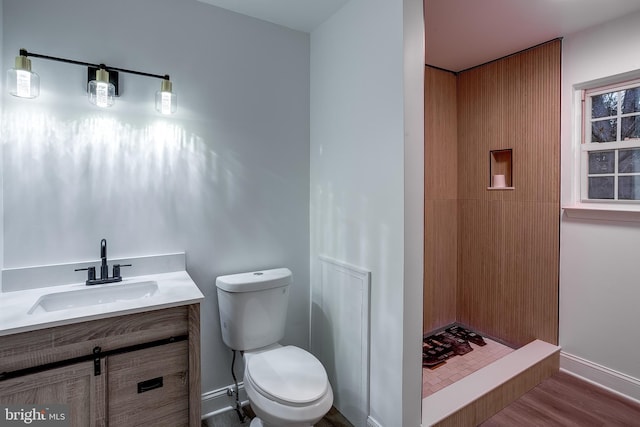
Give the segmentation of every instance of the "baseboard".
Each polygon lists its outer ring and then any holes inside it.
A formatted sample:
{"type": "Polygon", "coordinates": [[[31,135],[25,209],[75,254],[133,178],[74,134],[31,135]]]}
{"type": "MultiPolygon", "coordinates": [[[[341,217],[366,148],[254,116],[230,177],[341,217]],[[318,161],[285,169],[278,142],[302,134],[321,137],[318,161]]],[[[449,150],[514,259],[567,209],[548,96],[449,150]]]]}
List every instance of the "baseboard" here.
{"type": "Polygon", "coordinates": [[[366,422],[366,426],[369,427],[382,427],[380,423],[370,416],[369,415],[366,422]]]}
{"type": "MultiPolygon", "coordinates": [[[[203,420],[214,416],[220,413],[232,410],[234,410],[236,405],[235,399],[235,395],[231,396],[228,395],[228,389],[235,389],[235,385],[232,385],[211,391],[202,394],[202,406],[201,411],[203,420]]],[[[240,399],[242,406],[248,405],[248,399],[244,388],[244,384],[241,381],[238,385],[240,399]]]]}
{"type": "Polygon", "coordinates": [[[561,370],[589,382],[606,389],[612,392],[640,403],[640,379],[638,379],[584,359],[561,351],[560,356],[560,366],[561,370]]]}

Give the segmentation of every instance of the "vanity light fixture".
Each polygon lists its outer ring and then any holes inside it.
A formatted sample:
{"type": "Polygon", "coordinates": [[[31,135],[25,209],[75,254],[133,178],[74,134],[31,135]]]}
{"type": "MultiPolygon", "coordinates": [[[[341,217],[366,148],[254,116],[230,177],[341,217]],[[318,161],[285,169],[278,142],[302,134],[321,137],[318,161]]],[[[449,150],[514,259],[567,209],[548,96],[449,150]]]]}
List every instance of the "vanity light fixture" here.
{"type": "Polygon", "coordinates": [[[88,67],[88,79],[87,86],[88,98],[91,103],[99,107],[109,107],[113,105],[115,99],[119,94],[119,72],[161,79],[161,89],[156,94],[156,110],[163,114],[174,114],[177,109],[177,96],[172,90],[172,84],[169,75],[160,75],[108,66],[104,64],[96,64],[29,52],[25,49],[21,49],[15,61],[15,67],[7,71],[7,86],[11,95],[24,98],[36,98],[39,94],[39,75],[31,71],[31,60],[27,57],[33,57],[84,66],[88,67]]]}

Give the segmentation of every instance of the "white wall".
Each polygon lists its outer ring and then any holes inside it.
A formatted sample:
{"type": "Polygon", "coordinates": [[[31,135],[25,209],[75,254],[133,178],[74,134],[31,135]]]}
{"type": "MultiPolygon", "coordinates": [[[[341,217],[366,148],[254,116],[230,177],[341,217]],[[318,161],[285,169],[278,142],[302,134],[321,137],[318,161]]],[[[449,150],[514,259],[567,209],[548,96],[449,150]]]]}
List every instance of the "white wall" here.
{"type": "MultiPolygon", "coordinates": [[[[0,125],[0,272],[4,265],[4,235],[3,218],[4,214],[3,201],[3,187],[4,189],[3,180],[3,158],[4,146],[3,141],[1,138],[2,127],[0,125]]],[[[1,29],[4,27],[3,22],[3,0],[0,0],[0,52],[3,45],[3,37],[4,31],[1,29]]],[[[0,78],[0,93],[4,93],[5,89],[5,78],[0,78]]],[[[0,71],[5,72],[3,56],[4,55],[0,54],[0,71]]],[[[0,119],[2,116],[4,103],[2,98],[0,98],[0,119]]],[[[0,273],[0,292],[2,289],[2,276],[0,273]]]]}
{"type": "Polygon", "coordinates": [[[34,52],[160,74],[170,73],[178,99],[178,114],[166,119],[154,112],[153,98],[160,81],[121,73],[122,95],[111,110],[96,109],[85,100],[86,68],[33,58],[33,69],[41,75],[41,96],[33,101],[14,98],[2,92],[4,107],[2,138],[4,145],[4,268],[98,259],[100,238],[107,238],[110,258],[186,250],[187,270],[206,296],[202,306],[202,353],[203,393],[230,384],[230,352],[221,341],[214,281],[217,275],[283,266],[289,267],[294,273],[285,342],[308,347],[309,251],[309,35],[193,1],[161,0],[114,0],[107,2],[80,0],[4,0],[2,59],[8,65],[23,47],[34,52]]]}
{"type": "MultiPolygon", "coordinates": [[[[640,365],[638,357],[640,338],[638,307],[640,300],[640,287],[638,281],[638,255],[640,251],[640,223],[576,219],[567,218],[565,213],[561,223],[560,280],[560,343],[564,352],[628,377],[638,382],[640,392],[640,365]]],[[[574,131],[576,107],[573,103],[573,86],[618,74],[640,69],[640,57],[637,53],[640,42],[640,12],[591,29],[565,37],[563,43],[562,126],[562,205],[571,204],[575,196],[572,192],[575,182],[573,174],[576,146],[574,131]]]]}
{"type": "Polygon", "coordinates": [[[415,216],[421,218],[422,206],[410,198],[422,199],[421,184],[409,185],[405,200],[405,148],[414,161],[406,170],[410,177],[422,182],[422,75],[423,71],[421,42],[415,38],[422,37],[422,10],[419,0],[352,0],[311,34],[311,268],[312,286],[317,285],[318,255],[325,255],[371,270],[370,369],[370,417],[383,427],[399,426],[410,427],[420,425],[420,386],[421,382],[420,349],[422,308],[419,302],[405,308],[405,297],[419,295],[416,301],[421,301],[422,263],[420,254],[419,267],[411,258],[405,273],[406,248],[421,251],[422,242],[405,242],[405,231],[422,235],[421,223],[409,214],[405,223],[405,208],[416,208],[415,216]],[[404,6],[419,18],[408,21],[404,30],[404,6]],[[405,98],[405,91],[416,90],[417,96],[405,98]],[[415,334],[413,340],[405,338],[404,329],[415,334]],[[410,57],[405,66],[405,53],[410,57]],[[405,101],[410,112],[405,113],[405,101]]]}
{"type": "Polygon", "coordinates": [[[417,426],[421,423],[422,395],[422,360],[424,268],[424,88],[424,73],[425,29],[423,8],[424,4],[422,0],[405,0],[403,4],[404,54],[404,77],[403,82],[404,104],[404,129],[405,135],[404,158],[404,274],[403,329],[403,373],[402,400],[403,426],[417,426]]]}

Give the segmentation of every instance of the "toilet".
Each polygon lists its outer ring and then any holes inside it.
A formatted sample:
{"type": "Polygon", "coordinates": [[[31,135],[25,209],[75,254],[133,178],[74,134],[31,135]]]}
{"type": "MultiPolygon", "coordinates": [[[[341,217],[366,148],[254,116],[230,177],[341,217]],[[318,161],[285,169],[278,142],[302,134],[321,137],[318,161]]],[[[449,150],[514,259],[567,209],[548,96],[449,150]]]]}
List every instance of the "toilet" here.
{"type": "Polygon", "coordinates": [[[216,282],[221,330],[224,343],[231,349],[244,352],[244,384],[251,406],[257,417],[252,420],[250,427],[306,427],[314,425],[330,410],[333,402],[333,393],[324,368],[318,359],[308,352],[295,346],[283,346],[278,343],[284,335],[290,284],[292,280],[292,273],[287,267],[269,270],[229,275],[217,277],[216,282]]]}

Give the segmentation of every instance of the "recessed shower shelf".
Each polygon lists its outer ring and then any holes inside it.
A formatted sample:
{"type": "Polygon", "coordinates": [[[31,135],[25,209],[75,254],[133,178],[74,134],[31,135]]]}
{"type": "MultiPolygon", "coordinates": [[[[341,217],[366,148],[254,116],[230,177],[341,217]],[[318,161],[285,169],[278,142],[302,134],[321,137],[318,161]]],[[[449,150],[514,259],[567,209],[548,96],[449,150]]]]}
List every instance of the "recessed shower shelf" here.
{"type": "Polygon", "coordinates": [[[512,159],[513,149],[507,148],[508,149],[491,150],[489,153],[489,185],[488,190],[513,190],[513,164],[512,159]]]}

